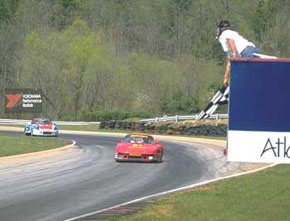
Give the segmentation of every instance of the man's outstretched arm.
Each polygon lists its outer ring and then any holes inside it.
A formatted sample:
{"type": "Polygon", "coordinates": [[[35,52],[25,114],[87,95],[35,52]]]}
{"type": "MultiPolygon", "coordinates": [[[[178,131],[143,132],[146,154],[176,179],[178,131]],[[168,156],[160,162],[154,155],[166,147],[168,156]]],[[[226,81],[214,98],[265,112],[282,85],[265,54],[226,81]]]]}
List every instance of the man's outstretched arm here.
{"type": "Polygon", "coordinates": [[[226,67],[226,72],[225,70],[224,78],[223,82],[224,86],[228,86],[229,85],[229,81],[230,69],[230,61],[228,60],[226,67]]]}
{"type": "MultiPolygon", "coordinates": [[[[236,46],[234,40],[230,39],[227,39],[227,42],[231,52],[231,57],[236,58],[238,54],[236,46]]],[[[229,82],[230,70],[230,63],[229,59],[226,66],[226,70],[225,72],[223,84],[226,86],[228,86],[229,82]]]]}

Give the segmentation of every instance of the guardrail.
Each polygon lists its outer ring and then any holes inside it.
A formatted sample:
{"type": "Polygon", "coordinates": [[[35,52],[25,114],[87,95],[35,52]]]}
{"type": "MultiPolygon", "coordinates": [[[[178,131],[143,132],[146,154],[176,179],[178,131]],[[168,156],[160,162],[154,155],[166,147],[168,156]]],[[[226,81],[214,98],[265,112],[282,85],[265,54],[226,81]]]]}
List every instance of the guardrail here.
{"type": "MultiPolygon", "coordinates": [[[[184,120],[196,120],[198,114],[194,115],[190,115],[180,116],[179,115],[171,116],[167,117],[167,116],[151,118],[147,119],[143,119],[138,122],[161,122],[174,121],[176,122],[184,120]]],[[[73,121],[52,121],[58,125],[66,125],[70,126],[85,125],[98,125],[101,123],[99,122],[91,122],[73,121]]],[[[15,119],[0,119],[0,126],[1,124],[16,125],[24,125],[31,122],[31,120],[15,119]]],[[[228,119],[228,114],[212,114],[209,119],[215,120],[224,119],[228,119]]]]}
{"type": "MultiPolygon", "coordinates": [[[[173,121],[177,122],[183,120],[196,120],[198,115],[199,114],[193,115],[180,116],[178,115],[167,117],[168,116],[158,117],[153,118],[140,120],[140,122],[160,122],[173,121]]],[[[223,119],[228,119],[228,114],[212,114],[208,119],[216,120],[223,119]]]]}
{"type": "MultiPolygon", "coordinates": [[[[67,125],[71,126],[78,125],[98,125],[101,123],[99,122],[89,122],[73,121],[52,121],[58,125],[67,125]]],[[[20,125],[24,125],[31,122],[31,120],[12,119],[0,119],[0,125],[3,124],[20,125]]]]}

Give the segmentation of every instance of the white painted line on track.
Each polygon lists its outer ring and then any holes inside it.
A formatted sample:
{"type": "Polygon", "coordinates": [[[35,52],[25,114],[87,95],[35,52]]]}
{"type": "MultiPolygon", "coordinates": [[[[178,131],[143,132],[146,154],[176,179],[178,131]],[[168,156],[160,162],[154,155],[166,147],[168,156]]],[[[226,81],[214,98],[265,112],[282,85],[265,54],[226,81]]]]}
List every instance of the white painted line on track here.
{"type": "Polygon", "coordinates": [[[249,171],[231,175],[206,181],[201,182],[196,184],[192,184],[188,186],[177,188],[172,190],[166,191],[159,193],[150,195],[143,197],[130,201],[120,204],[107,208],[89,213],[85,214],[79,216],[64,220],[65,221],[73,221],[79,219],[84,218],[88,216],[94,215],[105,211],[117,208],[123,206],[125,206],[129,204],[138,202],[152,198],[158,197],[172,193],[197,187],[223,180],[224,180],[236,177],[250,174],[255,173],[275,166],[278,164],[272,164],[261,168],[249,171]]]}

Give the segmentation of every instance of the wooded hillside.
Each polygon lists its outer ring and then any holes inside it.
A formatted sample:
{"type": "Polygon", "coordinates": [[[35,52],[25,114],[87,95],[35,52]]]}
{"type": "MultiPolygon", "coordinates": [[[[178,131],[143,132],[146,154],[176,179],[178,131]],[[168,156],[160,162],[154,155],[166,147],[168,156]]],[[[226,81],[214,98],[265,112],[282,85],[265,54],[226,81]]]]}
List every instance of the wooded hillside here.
{"type": "MultiPolygon", "coordinates": [[[[0,90],[1,102],[0,117],[12,117],[12,115],[4,114],[4,88],[38,88],[43,90],[45,99],[43,115],[49,116],[55,119],[80,119],[92,112],[113,110],[115,111],[140,112],[151,115],[174,114],[191,114],[199,111],[222,83],[226,59],[221,47],[215,38],[217,22],[223,19],[229,20],[235,30],[258,46],[262,53],[282,57],[290,57],[290,19],[290,1],[283,0],[90,0],[0,0],[0,90]]],[[[26,115],[14,115],[13,117],[25,117],[26,115]]]]}

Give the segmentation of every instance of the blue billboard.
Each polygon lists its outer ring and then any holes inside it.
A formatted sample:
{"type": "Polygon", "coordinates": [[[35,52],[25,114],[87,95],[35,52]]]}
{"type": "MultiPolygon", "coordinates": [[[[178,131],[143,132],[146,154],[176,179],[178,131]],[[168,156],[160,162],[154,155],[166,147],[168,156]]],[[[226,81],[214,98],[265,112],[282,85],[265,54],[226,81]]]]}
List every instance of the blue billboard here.
{"type": "Polygon", "coordinates": [[[290,59],[236,59],[231,61],[230,97],[229,108],[228,143],[228,160],[232,161],[249,162],[289,163],[290,163],[290,150],[288,157],[288,151],[290,148],[290,59]]]}

